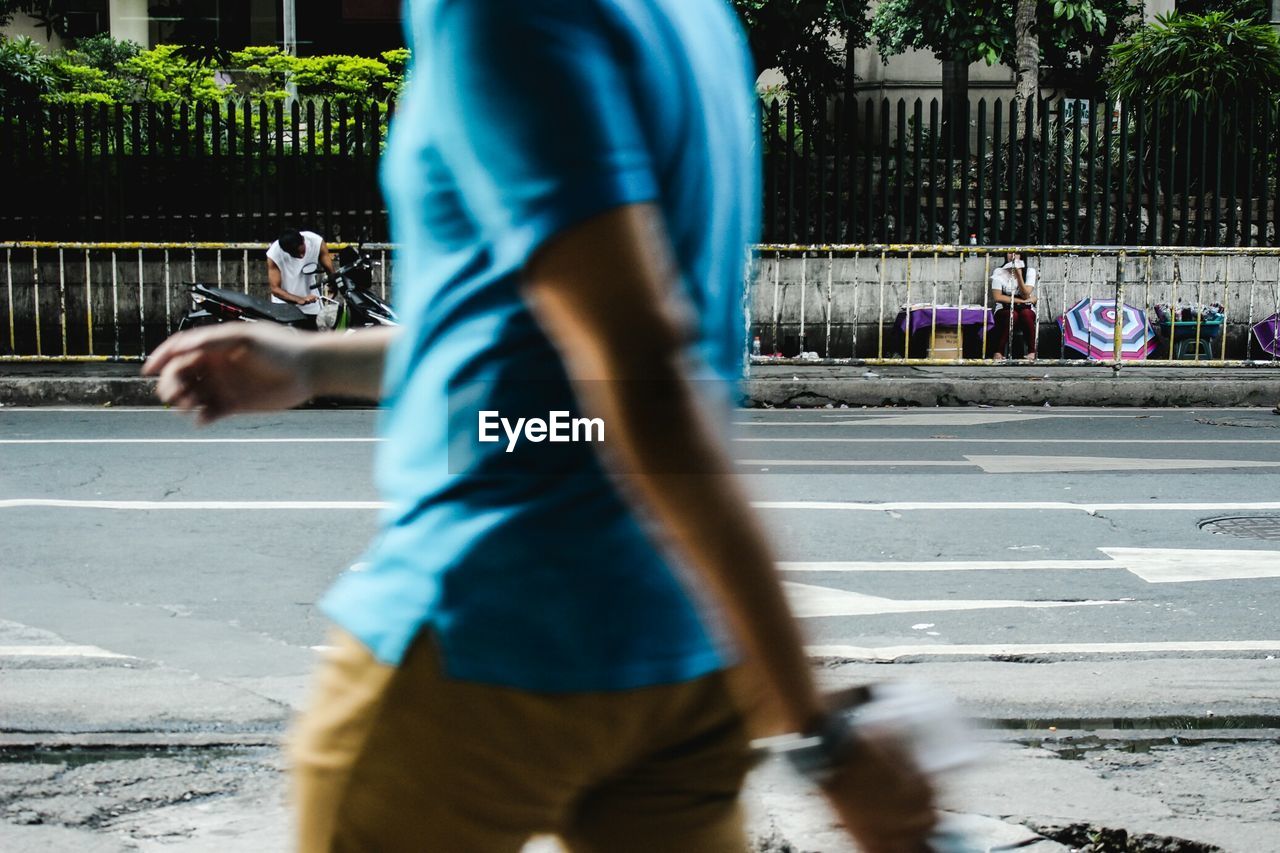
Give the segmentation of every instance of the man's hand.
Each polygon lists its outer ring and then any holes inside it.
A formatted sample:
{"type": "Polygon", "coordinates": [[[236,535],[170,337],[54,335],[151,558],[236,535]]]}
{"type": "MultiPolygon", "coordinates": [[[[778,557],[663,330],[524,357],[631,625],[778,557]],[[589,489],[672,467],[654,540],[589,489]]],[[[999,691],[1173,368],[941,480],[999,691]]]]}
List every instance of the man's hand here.
{"type": "Polygon", "coordinates": [[[936,820],[932,789],[927,779],[916,767],[909,753],[895,736],[868,731],[859,735],[859,744],[846,765],[822,786],[835,810],[864,853],[921,853],[936,820]]]}
{"type": "Polygon", "coordinates": [[[314,294],[307,295],[309,296],[299,298],[296,304],[301,305],[311,304],[318,301],[318,296],[314,294]]]}
{"type": "Polygon", "coordinates": [[[157,394],[164,403],[180,409],[195,411],[197,422],[203,425],[235,413],[286,409],[300,404],[314,395],[307,359],[311,336],[273,325],[257,323],[230,323],[179,333],[169,338],[149,357],[143,368],[143,375],[158,376],[157,394]]]}

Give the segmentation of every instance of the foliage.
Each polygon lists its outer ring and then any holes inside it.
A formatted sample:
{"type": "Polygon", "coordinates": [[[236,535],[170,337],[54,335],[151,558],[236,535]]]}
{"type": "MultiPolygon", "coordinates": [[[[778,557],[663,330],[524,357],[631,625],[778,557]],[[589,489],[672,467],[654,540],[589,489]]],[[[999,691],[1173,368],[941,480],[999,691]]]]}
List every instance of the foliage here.
{"type": "Polygon", "coordinates": [[[1177,5],[1178,14],[1206,15],[1215,12],[1223,12],[1233,19],[1242,20],[1252,20],[1257,23],[1268,23],[1270,19],[1270,10],[1268,0],[1181,0],[1177,5]]]}
{"type": "Polygon", "coordinates": [[[0,39],[0,101],[23,101],[33,99],[49,91],[55,84],[50,61],[44,51],[30,38],[23,37],[15,39],[0,39]]]}
{"type": "Polygon", "coordinates": [[[51,104],[129,104],[133,103],[218,105],[233,99],[273,102],[285,99],[291,83],[301,97],[320,98],[334,102],[371,104],[397,95],[409,57],[408,50],[385,51],[381,59],[351,56],[294,57],[271,46],[257,46],[226,52],[226,65],[209,65],[200,53],[179,45],[161,45],[148,50],[104,35],[80,40],[74,48],[49,54],[29,39],[0,39],[0,100],[30,100],[38,97],[51,104]]]}
{"type": "Polygon", "coordinates": [[[732,0],[747,33],[753,60],[758,71],[777,69],[785,75],[790,91],[808,93],[813,97],[834,91],[845,79],[847,50],[866,46],[869,21],[867,16],[868,0],[732,0]]]}
{"type": "Polygon", "coordinates": [[[115,39],[107,33],[101,34],[77,40],[72,53],[86,65],[109,72],[136,56],[144,49],[133,41],[115,39]]]}
{"type": "MultiPolygon", "coordinates": [[[[882,55],[887,58],[911,48],[931,50],[940,60],[983,61],[989,65],[1012,60],[1015,44],[1014,20],[1015,0],[1000,0],[994,3],[969,5],[953,0],[883,0],[871,21],[870,34],[882,55]]],[[[1055,0],[1040,3],[1038,21],[1040,41],[1063,52],[1075,52],[1087,49],[1090,38],[1106,32],[1117,11],[1127,19],[1141,5],[1128,0],[1055,0]]]]}
{"type": "Polygon", "coordinates": [[[381,100],[394,91],[394,85],[387,65],[378,60],[354,56],[331,55],[296,59],[291,74],[292,82],[297,86],[299,93],[338,101],[363,100],[381,100]]]}
{"type": "Polygon", "coordinates": [[[1196,108],[1203,102],[1244,96],[1254,92],[1273,92],[1280,88],[1280,38],[1271,26],[1246,19],[1232,19],[1224,11],[1204,15],[1174,14],[1163,16],[1110,49],[1111,63],[1106,70],[1106,81],[1113,96],[1125,100],[1188,101],[1196,108]]]}

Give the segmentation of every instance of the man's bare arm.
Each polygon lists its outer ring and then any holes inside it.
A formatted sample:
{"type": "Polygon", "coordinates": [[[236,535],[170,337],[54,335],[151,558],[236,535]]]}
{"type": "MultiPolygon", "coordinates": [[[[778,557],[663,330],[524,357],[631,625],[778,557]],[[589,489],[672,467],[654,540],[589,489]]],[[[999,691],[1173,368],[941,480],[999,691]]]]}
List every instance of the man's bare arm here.
{"type": "Polygon", "coordinates": [[[319,333],[305,334],[267,323],[227,323],[180,333],[167,339],[147,360],[142,373],[159,377],[157,392],[162,401],[177,408],[196,411],[199,422],[208,423],[237,413],[284,409],[296,406],[315,396],[330,395],[378,399],[385,352],[398,329],[388,328],[362,330],[344,334],[319,333]]]}
{"type": "MultiPolygon", "coordinates": [[[[620,453],[628,482],[724,607],[749,661],[771,694],[785,726],[808,731],[825,713],[803,653],[799,631],[786,603],[767,542],[731,472],[731,465],[682,368],[680,325],[666,297],[679,278],[660,215],[652,205],[634,205],[600,215],[554,238],[530,261],[525,270],[525,296],[540,323],[559,350],[584,408],[608,424],[611,448],[620,453]]],[[[892,738],[863,738],[863,747],[824,783],[824,791],[866,853],[917,853],[934,821],[931,787],[892,738]]]]}
{"type": "Polygon", "coordinates": [[[271,295],[285,302],[297,305],[306,303],[313,300],[300,297],[290,293],[282,288],[282,281],[281,272],[278,266],[272,259],[267,258],[268,282],[271,295]]]}
{"type": "Polygon", "coordinates": [[[328,247],[327,242],[323,242],[321,246],[318,259],[321,267],[331,274],[336,273],[335,265],[330,251],[328,247]]]}
{"type": "Polygon", "coordinates": [[[679,281],[658,212],[650,205],[636,205],[605,213],[553,239],[530,261],[525,272],[525,293],[534,313],[562,355],[584,408],[608,424],[610,446],[621,453],[621,462],[644,505],[651,510],[725,606],[741,645],[760,669],[789,726],[799,730],[814,724],[823,713],[797,630],[782,593],[769,546],[735,480],[717,434],[701,410],[680,362],[681,344],[678,319],[671,315],[667,294],[679,281]]]}

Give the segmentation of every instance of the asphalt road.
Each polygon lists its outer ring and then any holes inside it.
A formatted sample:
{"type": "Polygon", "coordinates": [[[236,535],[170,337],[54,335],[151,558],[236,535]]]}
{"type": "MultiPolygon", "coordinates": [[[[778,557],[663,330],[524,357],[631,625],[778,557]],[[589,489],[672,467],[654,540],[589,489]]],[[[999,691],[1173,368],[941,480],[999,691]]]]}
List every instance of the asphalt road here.
{"type": "MultiPolygon", "coordinates": [[[[967,409],[739,411],[732,452],[771,535],[792,599],[826,683],[836,685],[906,673],[947,686],[974,713],[1004,726],[1048,732],[1050,727],[1178,729],[1229,726],[1258,732],[1239,749],[1250,780],[1272,786],[1280,675],[1280,552],[1276,540],[1213,535],[1197,525],[1216,516],[1260,516],[1256,532],[1280,534],[1280,418],[1264,410],[967,409]]],[[[376,495],[370,477],[375,412],[317,409],[249,418],[197,431],[181,416],[161,409],[0,409],[0,842],[54,844],[55,832],[76,830],[62,849],[86,849],[82,827],[105,827],[145,849],[147,838],[199,831],[185,800],[234,789],[239,811],[204,826],[210,849],[228,849],[231,827],[254,849],[286,849],[274,752],[254,753],[252,745],[272,745],[304,693],[326,627],[312,602],[355,561],[376,527],[376,495]],[[194,752],[116,762],[41,770],[44,753],[25,753],[7,770],[4,745],[187,744],[194,752]],[[229,768],[207,752],[210,744],[240,744],[229,768]],[[137,780],[151,778],[151,799],[139,800],[137,780]],[[254,784],[231,783],[239,762],[254,784]]],[[[1097,772],[1071,762],[1036,762],[1034,749],[970,786],[967,808],[980,814],[1096,821],[1215,841],[1228,850],[1270,851],[1275,818],[1204,749],[1198,759],[1172,752],[1116,789],[1124,753],[1102,750],[1097,772]],[[1164,794],[1152,781],[1178,765],[1196,782],[1164,794]]]]}
{"type": "MultiPolygon", "coordinates": [[[[736,414],[734,454],[765,520],[815,647],[904,648],[955,655],[955,648],[997,643],[1018,647],[1104,643],[1118,654],[1134,653],[1142,644],[1205,643],[1214,651],[1248,654],[1280,649],[1273,616],[1280,601],[1280,542],[1212,535],[1196,526],[1212,516],[1280,515],[1276,475],[1280,470],[1280,419],[1265,411],[999,410],[743,410],[736,414]],[[1179,580],[1188,571],[1209,579],[1179,580]]],[[[0,572],[0,618],[87,645],[212,675],[281,676],[306,655],[280,655],[274,644],[304,651],[323,642],[324,625],[311,604],[336,575],[357,560],[377,521],[370,470],[373,411],[302,411],[240,420],[198,432],[181,416],[161,410],[29,410],[0,410],[0,524],[7,546],[0,572]]]]}

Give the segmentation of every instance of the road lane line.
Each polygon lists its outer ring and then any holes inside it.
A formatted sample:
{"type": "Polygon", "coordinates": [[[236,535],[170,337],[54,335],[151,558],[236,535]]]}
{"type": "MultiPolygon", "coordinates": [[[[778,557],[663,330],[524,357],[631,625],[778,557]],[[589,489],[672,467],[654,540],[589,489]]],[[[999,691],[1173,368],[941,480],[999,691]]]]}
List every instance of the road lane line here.
{"type": "Polygon", "coordinates": [[[805,648],[810,657],[837,658],[850,660],[889,661],[905,657],[993,657],[1039,655],[1079,655],[1130,654],[1176,652],[1267,652],[1280,651],[1280,640],[1214,641],[1107,643],[947,644],[932,644],[873,647],[846,645],[812,645],[805,648]]]}
{"type": "Polygon", "coordinates": [[[388,504],[375,501],[160,501],[29,499],[0,499],[0,509],[29,508],[140,510],[381,510],[388,504]]]}
{"type": "Polygon", "coordinates": [[[735,465],[752,467],[857,468],[933,467],[961,467],[976,468],[987,474],[1074,473],[1084,472],[1117,473],[1136,471],[1153,473],[1172,470],[1280,468],[1280,460],[1196,459],[1122,457],[965,455],[964,460],[933,460],[921,459],[899,460],[801,459],[734,459],[735,465]]]}
{"type": "Polygon", "coordinates": [[[1133,599],[1111,600],[1050,601],[985,599],[968,599],[924,600],[894,599],[803,583],[783,582],[783,587],[795,616],[801,619],[827,617],[860,616],[900,613],[921,613],[967,611],[997,609],[1043,609],[1127,604],[1133,599]]]}
{"type": "Polygon", "coordinates": [[[1280,444],[1280,439],[1065,439],[1043,438],[973,438],[951,437],[907,438],[866,437],[735,437],[731,441],[743,443],[834,443],[867,444],[957,443],[966,444],[1013,444],[1122,445],[1129,444],[1152,445],[1266,445],[1280,444]]]}
{"type": "Polygon", "coordinates": [[[1149,583],[1177,583],[1270,578],[1280,577],[1280,551],[1270,550],[1169,549],[1121,547],[1099,547],[1107,559],[1080,560],[984,561],[791,561],[777,563],[778,571],[820,573],[1011,571],[1124,570],[1149,583]]]}
{"type": "Polygon", "coordinates": [[[354,438],[142,438],[110,439],[0,439],[0,445],[64,445],[85,444],[89,445],[140,444],[264,444],[318,443],[323,444],[346,443],[376,443],[383,439],[368,437],[356,437],[354,438]]]}
{"type": "Polygon", "coordinates": [[[1093,559],[1089,560],[974,561],[785,561],[777,563],[778,570],[785,572],[828,572],[835,573],[902,572],[1009,571],[1096,570],[1124,570],[1124,565],[1108,560],[1093,559]]]}
{"type": "Polygon", "coordinates": [[[952,467],[981,468],[980,463],[961,460],[783,460],[758,459],[741,459],[733,461],[736,465],[745,466],[800,467],[952,467]]]}
{"type": "Polygon", "coordinates": [[[1239,511],[1280,511],[1280,502],[1253,502],[1179,503],[1156,502],[1144,503],[1082,503],[1047,501],[1022,501],[973,502],[957,501],[915,502],[764,501],[754,501],[751,505],[757,509],[780,510],[879,512],[894,511],[956,511],[960,510],[989,512],[1026,511],[1077,511],[1092,515],[1101,512],[1193,511],[1198,512],[1239,511]]]}
{"type": "MultiPolygon", "coordinates": [[[[848,511],[871,512],[904,511],[956,511],[1003,512],[1018,510],[1027,511],[1072,511],[1093,514],[1104,512],[1194,511],[1199,512],[1242,511],[1280,511],[1280,502],[1152,503],[1082,503],[1043,501],[964,502],[960,501],[911,502],[756,501],[751,506],[761,510],[848,511]]],[[[144,510],[378,510],[386,508],[387,503],[376,501],[182,501],[90,500],[33,498],[0,499],[0,509],[33,508],[144,510]]]]}
{"type": "Polygon", "coordinates": [[[0,646],[0,658],[65,657],[95,658],[102,659],[133,659],[133,656],[111,652],[92,645],[16,645],[12,646],[0,646]]]}
{"type": "Polygon", "coordinates": [[[908,414],[848,417],[843,419],[833,418],[818,421],[778,420],[763,420],[733,421],[734,426],[773,426],[864,427],[895,426],[920,427],[957,427],[998,425],[1004,423],[1034,421],[1050,418],[1067,419],[1137,419],[1141,416],[1130,414],[1096,414],[1073,413],[1069,414],[1011,414],[998,417],[985,417],[950,415],[908,414]]]}

